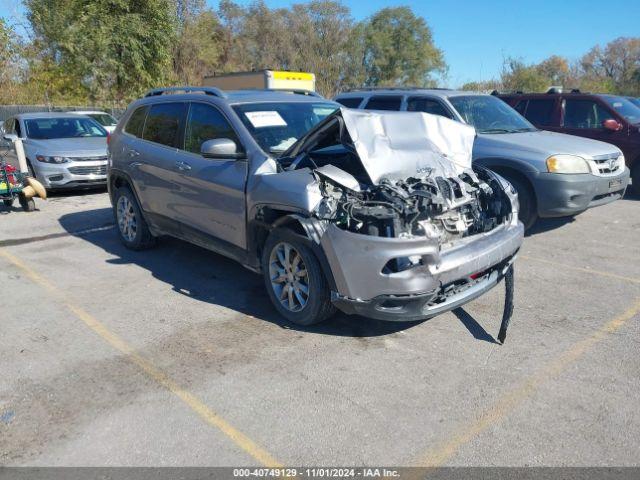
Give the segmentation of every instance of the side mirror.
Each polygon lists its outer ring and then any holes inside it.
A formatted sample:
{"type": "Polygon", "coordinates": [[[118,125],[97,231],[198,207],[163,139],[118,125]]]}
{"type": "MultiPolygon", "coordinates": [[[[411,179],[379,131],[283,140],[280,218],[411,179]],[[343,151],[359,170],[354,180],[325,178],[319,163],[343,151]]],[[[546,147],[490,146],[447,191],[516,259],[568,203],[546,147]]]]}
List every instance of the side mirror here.
{"type": "Polygon", "coordinates": [[[17,135],[13,134],[6,134],[1,138],[7,142],[11,143],[12,144],[16,142],[14,141],[17,141],[19,137],[17,135]]]}
{"type": "Polygon", "coordinates": [[[235,141],[227,138],[221,138],[204,141],[201,147],[201,153],[203,157],[217,159],[238,159],[243,158],[244,154],[238,150],[238,147],[235,141]]]}
{"type": "Polygon", "coordinates": [[[607,130],[614,131],[618,131],[622,129],[623,128],[622,126],[617,120],[613,119],[605,119],[602,124],[605,129],[607,130]]]}

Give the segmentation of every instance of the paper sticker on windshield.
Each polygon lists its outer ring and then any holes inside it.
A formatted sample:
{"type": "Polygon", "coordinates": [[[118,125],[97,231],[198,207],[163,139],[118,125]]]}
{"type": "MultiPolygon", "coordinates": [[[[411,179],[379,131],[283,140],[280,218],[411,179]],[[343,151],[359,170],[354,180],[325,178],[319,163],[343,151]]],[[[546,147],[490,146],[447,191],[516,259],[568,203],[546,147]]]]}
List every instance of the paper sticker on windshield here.
{"type": "Polygon", "coordinates": [[[287,126],[287,123],[285,121],[277,111],[254,111],[244,113],[255,129],[256,128],[272,127],[281,126],[287,126]]]}

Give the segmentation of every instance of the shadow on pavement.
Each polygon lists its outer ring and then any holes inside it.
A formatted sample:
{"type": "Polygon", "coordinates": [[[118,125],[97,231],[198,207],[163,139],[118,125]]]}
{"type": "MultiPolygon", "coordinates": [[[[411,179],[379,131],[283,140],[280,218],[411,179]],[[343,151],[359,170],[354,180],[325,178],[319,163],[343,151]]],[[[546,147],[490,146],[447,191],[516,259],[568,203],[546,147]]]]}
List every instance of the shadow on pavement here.
{"type": "Polygon", "coordinates": [[[81,238],[104,250],[115,257],[107,262],[119,265],[136,265],[149,271],[155,278],[172,286],[175,292],[196,300],[225,307],[278,325],[282,328],[335,336],[370,337],[385,335],[413,327],[422,322],[387,322],[339,313],[331,319],[320,324],[307,327],[294,325],[280,317],[271,305],[261,276],[251,272],[232,260],[194,245],[169,237],[161,237],[157,247],[146,251],[132,251],[121,245],[113,225],[112,211],[109,207],[63,215],[59,221],[68,234],[81,238]]]}
{"type": "Polygon", "coordinates": [[[558,218],[542,218],[538,219],[534,225],[525,233],[525,237],[528,237],[548,232],[562,227],[575,221],[575,217],[560,217],[558,218]]]}
{"type": "Polygon", "coordinates": [[[499,345],[501,344],[493,338],[464,308],[459,308],[452,311],[455,315],[472,335],[475,339],[499,345]]]}

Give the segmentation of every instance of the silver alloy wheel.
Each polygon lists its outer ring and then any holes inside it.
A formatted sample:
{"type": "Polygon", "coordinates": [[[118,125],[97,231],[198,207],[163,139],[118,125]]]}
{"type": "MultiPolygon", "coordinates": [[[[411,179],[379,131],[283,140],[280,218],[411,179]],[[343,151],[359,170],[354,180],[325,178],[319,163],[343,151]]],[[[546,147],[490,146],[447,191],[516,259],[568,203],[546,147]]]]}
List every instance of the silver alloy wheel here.
{"type": "Polygon", "coordinates": [[[117,218],[119,229],[122,235],[127,241],[132,242],[135,240],[137,229],[137,220],[134,208],[132,202],[124,195],[118,199],[116,213],[117,211],[117,218]]]}
{"type": "Polygon", "coordinates": [[[280,242],[274,246],[271,252],[269,262],[269,273],[272,287],[276,297],[282,306],[286,309],[292,312],[298,312],[304,309],[308,302],[309,298],[309,281],[308,272],[301,255],[293,246],[285,242],[280,242]]]}

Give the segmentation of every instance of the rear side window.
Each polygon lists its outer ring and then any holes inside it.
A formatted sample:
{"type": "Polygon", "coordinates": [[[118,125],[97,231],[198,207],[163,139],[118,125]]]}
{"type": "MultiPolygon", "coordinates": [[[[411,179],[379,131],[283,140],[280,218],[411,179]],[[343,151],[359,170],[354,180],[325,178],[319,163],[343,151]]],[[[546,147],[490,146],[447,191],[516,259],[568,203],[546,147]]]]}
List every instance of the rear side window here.
{"type": "Polygon", "coordinates": [[[563,126],[568,128],[585,129],[598,129],[603,127],[602,123],[606,120],[614,117],[606,109],[593,100],[581,99],[567,99],[565,102],[565,109],[563,126]]]}
{"type": "Polygon", "coordinates": [[[348,108],[358,108],[361,103],[362,103],[363,97],[349,97],[347,98],[339,98],[335,100],[337,102],[348,108]]]}
{"type": "Polygon", "coordinates": [[[140,107],[134,111],[124,128],[125,132],[134,136],[141,138],[148,107],[144,106],[140,107]]]}
{"type": "Polygon", "coordinates": [[[548,125],[552,125],[552,120],[555,104],[555,99],[530,99],[526,109],[525,116],[529,121],[535,125],[539,125],[543,126],[548,125]]]}
{"type": "Polygon", "coordinates": [[[166,103],[151,105],[144,128],[143,137],[146,140],[171,147],[182,148],[182,138],[187,109],[187,103],[166,103]]]}
{"type": "MultiPolygon", "coordinates": [[[[524,116],[527,106],[528,101],[526,100],[520,100],[514,107],[515,110],[519,113],[524,116]]],[[[507,103],[509,103],[508,100],[507,103]]]]}
{"type": "Polygon", "coordinates": [[[375,96],[370,98],[365,108],[371,110],[382,110],[399,111],[401,107],[402,100],[402,96],[375,96]]]}
{"type": "Polygon", "coordinates": [[[240,145],[234,130],[224,116],[214,106],[198,103],[192,103],[190,110],[186,128],[185,141],[185,150],[190,152],[200,154],[202,143],[208,140],[223,138],[228,138],[240,145]]]}
{"type": "Polygon", "coordinates": [[[442,116],[448,118],[452,117],[442,104],[436,100],[425,98],[419,98],[409,98],[407,106],[407,111],[411,111],[422,112],[442,116]]]}

